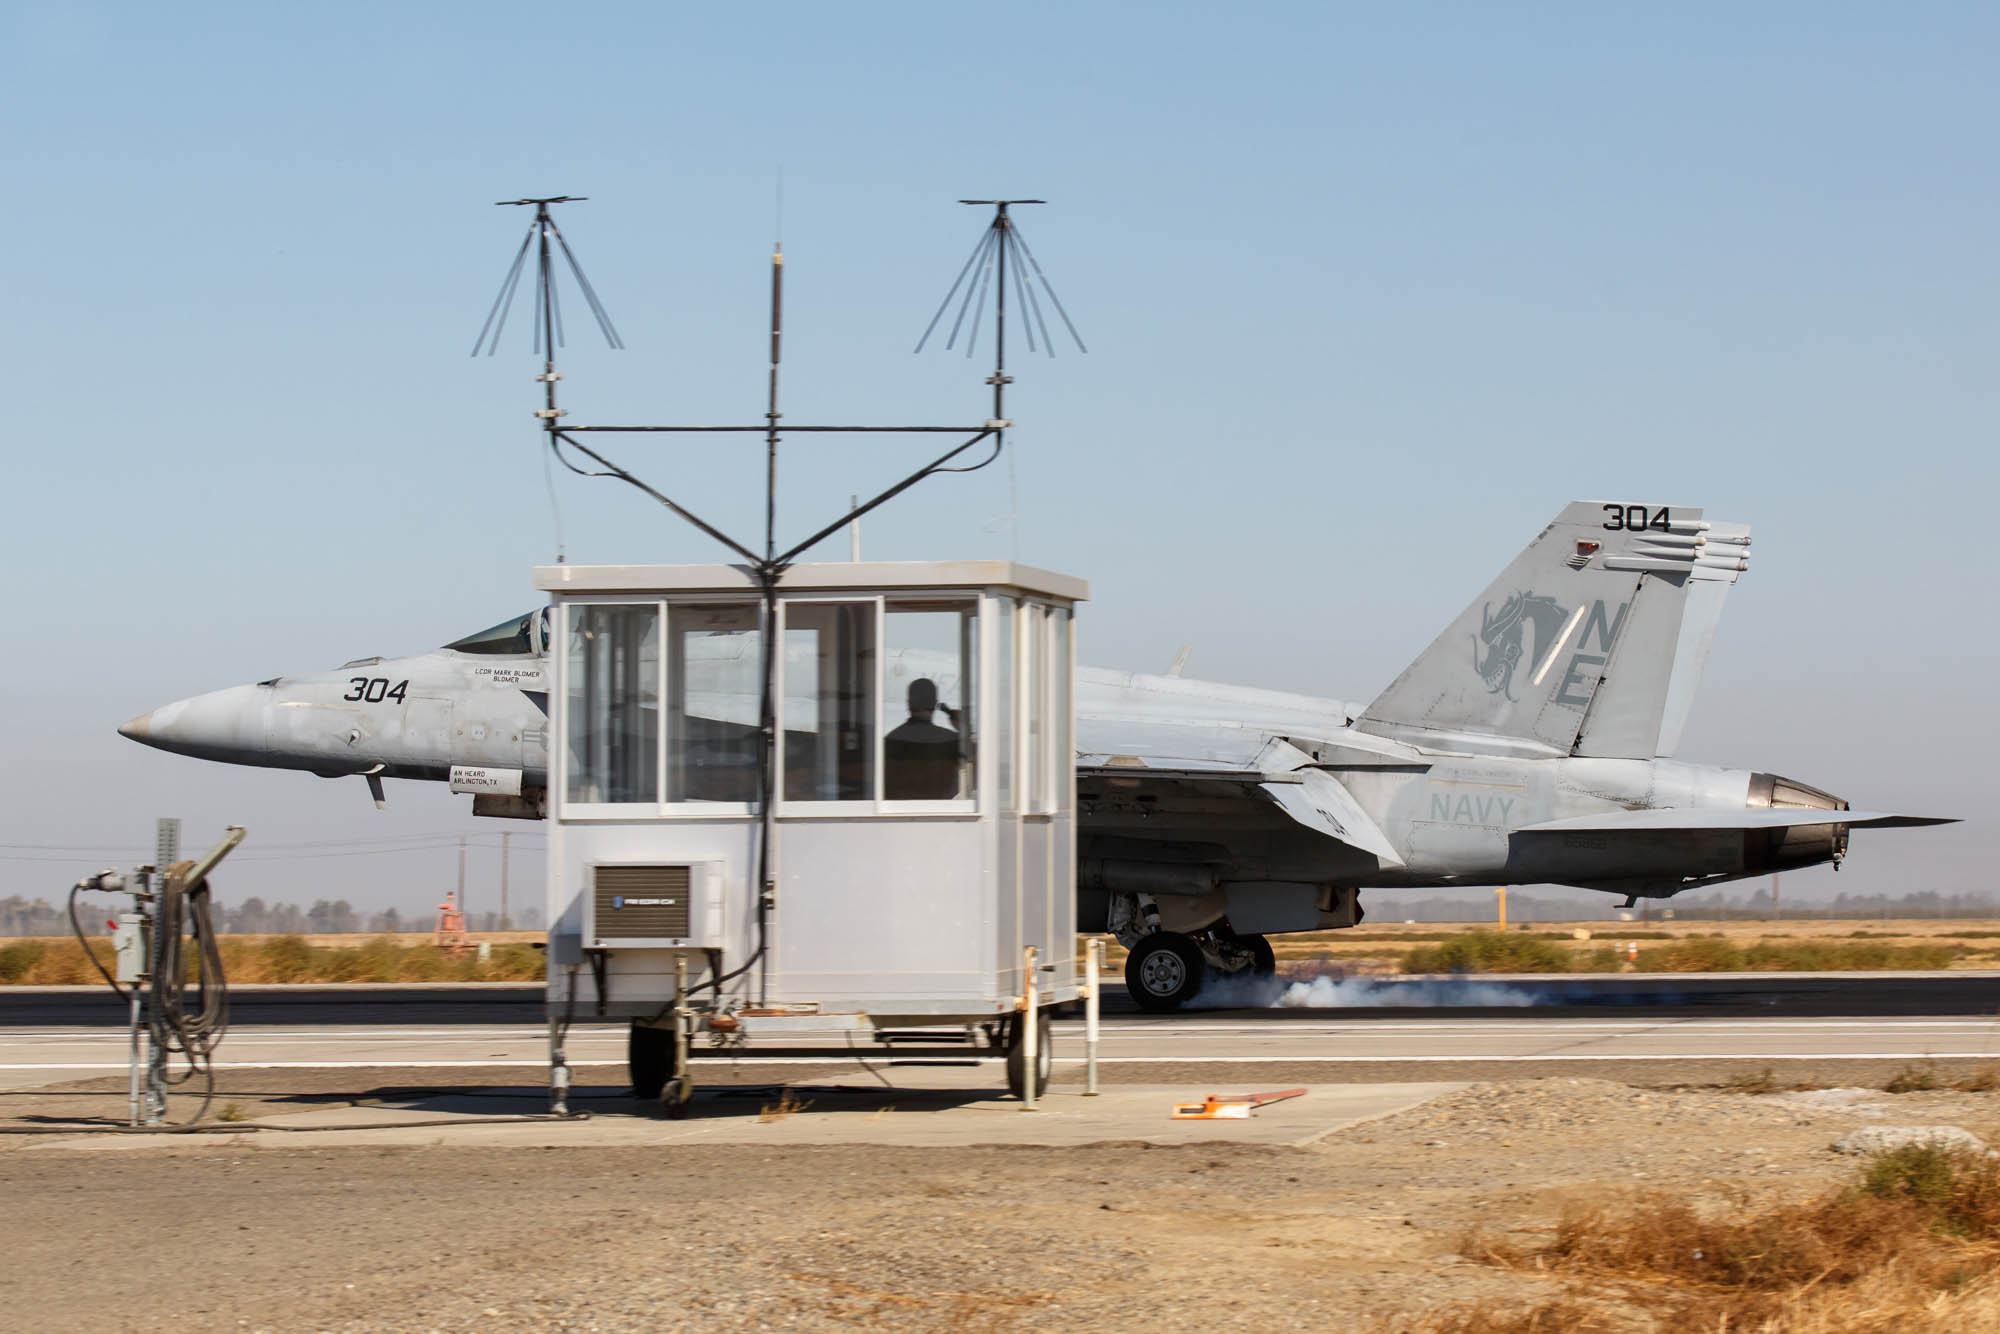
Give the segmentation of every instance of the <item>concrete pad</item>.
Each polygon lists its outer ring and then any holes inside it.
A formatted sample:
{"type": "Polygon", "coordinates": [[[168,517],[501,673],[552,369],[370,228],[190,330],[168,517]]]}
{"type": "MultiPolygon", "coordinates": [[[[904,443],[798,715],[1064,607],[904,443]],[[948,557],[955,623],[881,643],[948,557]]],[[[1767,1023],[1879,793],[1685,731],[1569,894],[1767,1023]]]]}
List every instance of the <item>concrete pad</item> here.
{"type": "Polygon", "coordinates": [[[702,1089],[686,1118],[673,1121],[636,1099],[596,1097],[580,1103],[588,1118],[561,1120],[521,1116],[520,1090],[460,1091],[391,1108],[342,1106],[244,1122],[244,1131],[180,1135],[63,1135],[30,1141],[20,1151],[326,1147],[346,1146],[577,1147],[691,1144],[850,1145],[961,1147],[976,1145],[1073,1146],[1112,1141],[1167,1145],[1232,1143],[1291,1146],[1310,1144],[1337,1130],[1402,1111],[1467,1085],[1460,1083],[1311,1085],[1303,1096],[1259,1108],[1247,1120],[1172,1120],[1174,1103],[1200,1101],[1206,1094],[1263,1092],[1263,1089],[1120,1084],[1089,1098],[1073,1087],[1052,1088],[1033,1113],[991,1084],[943,1088],[935,1077],[922,1088],[888,1088],[875,1081],[759,1089],[702,1089]]]}

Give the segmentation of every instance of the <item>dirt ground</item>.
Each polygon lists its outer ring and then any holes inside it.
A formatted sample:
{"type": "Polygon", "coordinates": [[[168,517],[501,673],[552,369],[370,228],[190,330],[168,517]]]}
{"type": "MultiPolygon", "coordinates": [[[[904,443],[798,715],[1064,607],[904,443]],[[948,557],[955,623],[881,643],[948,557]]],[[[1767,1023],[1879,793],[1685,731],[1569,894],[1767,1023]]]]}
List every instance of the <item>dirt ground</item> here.
{"type": "Polygon", "coordinates": [[[1953,1124],[2000,1141],[2000,1093],[1757,1094],[1554,1079],[1482,1084],[1301,1148],[1097,1146],[1078,1148],[777,1148],[689,1145],[652,1149],[329,1149],[172,1143],[122,1151],[36,1150],[33,1139],[0,1139],[0,1331],[414,1331],[866,1330],[998,1332],[1074,1324],[1169,1331],[1250,1328],[1406,1329],[1418,1313],[1458,1304],[1529,1305],[1565,1291],[1560,1281],[1465,1259],[1468,1237],[1482,1229],[1528,1243],[1546,1236],[1566,1202],[1642,1205],[1655,1191],[1730,1210],[1815,1191],[1852,1177],[1856,1161],[1829,1151],[1834,1137],[1861,1124],[1953,1124]]]}

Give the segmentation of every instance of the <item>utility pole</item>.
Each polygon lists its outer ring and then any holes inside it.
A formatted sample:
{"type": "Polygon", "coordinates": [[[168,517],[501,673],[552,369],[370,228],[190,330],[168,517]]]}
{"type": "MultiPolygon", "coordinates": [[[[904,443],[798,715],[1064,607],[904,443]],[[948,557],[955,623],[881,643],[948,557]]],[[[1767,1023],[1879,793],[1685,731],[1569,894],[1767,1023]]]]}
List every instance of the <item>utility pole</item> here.
{"type": "Polygon", "coordinates": [[[1774,873],[1771,878],[1771,894],[1773,918],[1777,920],[1782,920],[1782,913],[1780,895],[1780,876],[1774,873]]]}
{"type": "Polygon", "coordinates": [[[501,836],[500,898],[500,912],[499,929],[503,931],[512,931],[510,911],[509,888],[509,842],[512,831],[502,831],[501,836]]]}
{"type": "Polygon", "coordinates": [[[466,882],[467,840],[465,836],[461,836],[458,854],[458,870],[456,902],[461,916],[465,918],[469,930],[471,924],[467,912],[466,882]]]}

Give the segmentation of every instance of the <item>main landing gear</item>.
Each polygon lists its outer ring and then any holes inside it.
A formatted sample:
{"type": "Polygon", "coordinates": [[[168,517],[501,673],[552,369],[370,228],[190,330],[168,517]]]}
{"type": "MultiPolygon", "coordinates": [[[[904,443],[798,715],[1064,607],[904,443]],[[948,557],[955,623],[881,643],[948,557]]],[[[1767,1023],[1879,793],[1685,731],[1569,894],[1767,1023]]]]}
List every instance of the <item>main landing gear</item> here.
{"type": "Polygon", "coordinates": [[[1129,994],[1143,1010],[1160,1013],[1177,1011],[1193,1000],[1209,977],[1272,977],[1276,971],[1274,950],[1262,935],[1239,935],[1222,928],[1191,935],[1159,930],[1144,936],[1129,950],[1125,972],[1129,994]]]}

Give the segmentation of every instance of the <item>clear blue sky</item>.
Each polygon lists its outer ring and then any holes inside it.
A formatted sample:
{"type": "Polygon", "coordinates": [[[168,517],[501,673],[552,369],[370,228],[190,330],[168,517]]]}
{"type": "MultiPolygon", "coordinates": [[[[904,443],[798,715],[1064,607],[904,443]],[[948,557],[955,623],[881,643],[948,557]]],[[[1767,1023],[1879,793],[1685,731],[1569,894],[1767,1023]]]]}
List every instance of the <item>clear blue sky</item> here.
{"type": "MultiPolygon", "coordinates": [[[[98,5],[17,3],[0,18],[8,218],[4,282],[12,696],[0,810],[0,893],[57,891],[88,865],[144,850],[155,814],[182,815],[193,843],[236,821],[253,831],[229,893],[422,905],[451,880],[454,855],[421,835],[493,830],[439,792],[398,784],[381,816],[358,784],[211,766],[134,747],[112,731],[126,717],[200,690],[438,644],[532,604],[527,567],[553,555],[524,327],[492,361],[465,355],[527,219],[490,201],[528,194],[585,193],[563,222],[631,346],[609,354],[573,326],[565,389],[577,420],[752,420],[761,407],[764,267],[782,165],[789,304],[787,407],[793,420],[983,417],[979,365],[909,349],[979,231],[959,196],[1042,196],[1023,225],[1092,350],[1021,368],[1012,518],[1007,468],[932,484],[867,526],[871,557],[1008,554],[1092,578],[1084,660],[1157,671],[1192,641],[1189,675],[1368,699],[1571,497],[1674,501],[1756,525],[1756,563],[1735,594],[1682,757],[1779,770],[1875,807],[1972,816],[1950,831],[1859,835],[1847,871],[1796,876],[1797,889],[1987,888],[1996,725],[1995,385],[2000,11],[1980,5],[937,5],[98,5]],[[287,860],[284,846],[357,837],[406,839],[415,852],[287,860]]],[[[570,559],[708,559],[705,543],[621,487],[564,479],[570,559]]],[[[904,445],[795,446],[783,514],[797,532],[911,462],[904,445]]],[[[734,523],[753,522],[754,450],[627,444],[630,461],[734,523]]]]}

